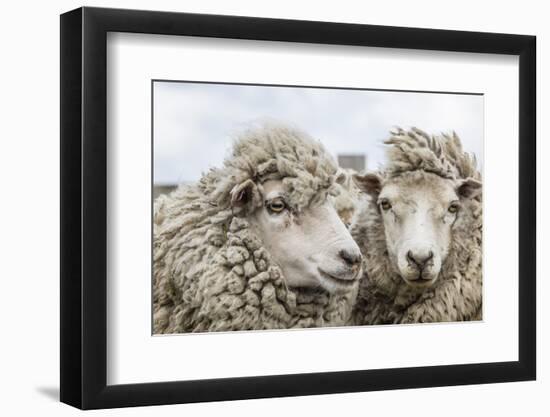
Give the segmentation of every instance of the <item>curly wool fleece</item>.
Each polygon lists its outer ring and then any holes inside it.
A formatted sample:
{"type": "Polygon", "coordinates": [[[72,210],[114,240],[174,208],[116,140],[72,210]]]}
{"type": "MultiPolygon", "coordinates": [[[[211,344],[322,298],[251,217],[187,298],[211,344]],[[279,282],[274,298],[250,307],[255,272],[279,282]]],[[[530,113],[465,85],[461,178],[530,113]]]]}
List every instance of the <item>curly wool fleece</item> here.
{"type": "Polygon", "coordinates": [[[168,196],[161,196],[155,201],[154,216],[154,333],[169,333],[334,326],[344,324],[349,320],[357,292],[355,287],[345,294],[332,295],[321,289],[300,289],[287,287],[281,270],[249,226],[246,215],[263,205],[259,189],[263,182],[272,179],[281,180],[291,209],[298,212],[333,192],[337,166],[321,144],[299,132],[285,127],[270,126],[247,132],[238,138],[234,145],[232,155],[225,160],[223,168],[213,169],[202,177],[198,184],[180,187],[168,196]],[[251,181],[257,184],[247,206],[235,207],[231,205],[232,192],[251,181]]]}
{"type": "MultiPolygon", "coordinates": [[[[387,251],[383,221],[375,200],[368,199],[358,214],[351,229],[351,233],[364,254],[364,274],[353,316],[356,324],[382,324],[480,320],[482,307],[482,202],[480,196],[465,201],[453,226],[450,250],[435,285],[425,290],[415,290],[408,286],[396,272],[391,263],[387,251]]],[[[384,172],[379,173],[383,179],[405,176],[414,181],[429,181],[432,174],[452,180],[471,178],[480,180],[475,158],[464,152],[457,134],[432,136],[414,127],[411,131],[398,130],[384,143],[392,145],[388,153],[388,165],[384,172]]]]}

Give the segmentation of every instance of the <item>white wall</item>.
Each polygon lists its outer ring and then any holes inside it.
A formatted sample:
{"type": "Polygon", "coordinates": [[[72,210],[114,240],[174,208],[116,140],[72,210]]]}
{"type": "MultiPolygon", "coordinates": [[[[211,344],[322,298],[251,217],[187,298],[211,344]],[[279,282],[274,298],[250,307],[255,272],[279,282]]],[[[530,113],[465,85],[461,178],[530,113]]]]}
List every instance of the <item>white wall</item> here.
{"type": "MultiPolygon", "coordinates": [[[[59,14],[82,4],[75,1],[64,0],[55,2],[5,2],[2,7],[1,40],[1,81],[0,98],[2,119],[0,163],[3,202],[0,206],[2,296],[0,300],[2,335],[0,362],[0,407],[4,415],[22,415],[34,412],[49,415],[74,415],[77,411],[57,402],[59,330],[58,320],[59,232],[58,212],[59,208],[59,92],[59,14]]],[[[309,3],[292,0],[261,2],[252,0],[126,1],[88,1],[86,5],[303,19],[532,34],[538,35],[539,213],[550,211],[550,192],[542,186],[550,177],[550,166],[541,162],[550,156],[549,144],[539,139],[550,134],[549,123],[541,117],[550,96],[549,82],[539,75],[549,73],[550,33],[543,2],[531,0],[517,2],[463,0],[459,2],[394,0],[386,2],[318,1],[309,3]]],[[[545,322],[550,316],[550,304],[542,297],[549,293],[550,285],[545,278],[550,272],[548,264],[539,263],[538,307],[539,361],[537,382],[293,398],[103,411],[93,415],[225,415],[293,415],[303,413],[332,416],[336,414],[452,416],[479,415],[547,415],[550,408],[548,401],[550,367],[547,355],[550,341],[550,328],[545,322]]],[[[539,218],[539,260],[550,248],[550,221],[539,218]]]]}

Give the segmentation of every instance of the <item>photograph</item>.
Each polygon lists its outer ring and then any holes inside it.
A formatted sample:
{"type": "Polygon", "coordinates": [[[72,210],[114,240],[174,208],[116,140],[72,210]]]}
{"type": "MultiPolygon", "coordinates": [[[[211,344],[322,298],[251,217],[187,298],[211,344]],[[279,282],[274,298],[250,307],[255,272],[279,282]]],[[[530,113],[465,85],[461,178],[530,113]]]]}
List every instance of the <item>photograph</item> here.
{"type": "Polygon", "coordinates": [[[255,330],[280,330],[331,327],[483,321],[483,220],[484,94],[476,92],[412,91],[358,88],[226,83],[211,81],[154,79],[152,88],[152,335],[255,330]]]}
{"type": "MultiPolygon", "coordinates": [[[[145,4],[128,7],[62,6],[57,33],[44,29],[53,19],[34,20],[42,35],[22,34],[30,45],[17,47],[18,72],[33,72],[45,53],[57,62],[39,67],[57,81],[33,83],[33,101],[21,92],[29,81],[8,83],[14,94],[7,102],[26,111],[6,136],[22,150],[6,154],[32,156],[30,163],[15,163],[6,179],[35,202],[16,205],[26,212],[16,222],[11,204],[5,217],[16,229],[6,233],[18,255],[8,258],[15,268],[8,283],[26,283],[20,272],[31,266],[40,286],[31,294],[31,308],[22,309],[17,289],[6,292],[8,311],[25,314],[8,322],[23,329],[14,346],[31,348],[31,367],[14,366],[10,376],[36,385],[37,410],[56,388],[60,402],[80,410],[128,407],[142,414],[206,410],[207,415],[331,415],[355,409],[381,413],[432,415],[535,414],[544,402],[539,372],[550,373],[537,359],[537,344],[549,338],[537,319],[549,303],[537,302],[537,273],[544,262],[540,213],[542,156],[540,150],[537,68],[541,61],[540,37],[550,34],[543,17],[524,5],[504,11],[491,20],[496,5],[441,9],[400,1],[375,8],[291,4],[285,11],[253,9],[230,4],[153,10],[145,4]],[[21,232],[21,225],[51,226],[42,210],[48,196],[60,230],[21,232]],[[28,190],[42,178],[41,165],[58,168],[59,193],[52,192],[49,179],[28,190]],[[59,268],[58,284],[44,281],[44,260],[59,268]],[[59,146],[44,145],[47,125],[59,130],[59,146]],[[29,236],[43,241],[29,263],[29,236]],[[43,41],[48,32],[58,51],[48,51],[43,41]],[[59,256],[45,253],[59,237],[59,256]],[[46,105],[32,112],[35,100],[46,105]]],[[[31,404],[24,395],[11,398],[12,410],[31,404]]]]}

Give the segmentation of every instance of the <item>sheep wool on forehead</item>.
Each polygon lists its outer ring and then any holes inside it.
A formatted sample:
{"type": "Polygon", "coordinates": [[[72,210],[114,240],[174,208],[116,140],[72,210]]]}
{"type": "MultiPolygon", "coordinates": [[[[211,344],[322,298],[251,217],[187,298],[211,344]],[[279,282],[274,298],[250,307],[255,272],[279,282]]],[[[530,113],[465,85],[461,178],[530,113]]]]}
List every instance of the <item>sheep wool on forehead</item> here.
{"type": "Polygon", "coordinates": [[[234,143],[232,153],[224,162],[224,167],[219,170],[212,170],[210,174],[203,178],[206,182],[210,182],[212,187],[212,197],[218,204],[228,203],[229,194],[232,188],[236,185],[244,183],[248,180],[260,184],[268,180],[282,180],[287,202],[294,210],[299,211],[309,206],[317,197],[324,196],[328,192],[335,193],[334,183],[337,167],[336,163],[320,142],[313,139],[304,133],[284,126],[268,125],[260,128],[251,129],[241,134],[234,143]]]}
{"type": "MultiPolygon", "coordinates": [[[[364,205],[358,210],[351,229],[351,234],[358,244],[364,256],[364,276],[361,282],[353,319],[356,324],[375,324],[456,321],[481,319],[482,305],[482,200],[480,195],[464,202],[453,226],[449,252],[434,286],[424,290],[411,289],[397,273],[388,256],[383,220],[377,202],[371,198],[364,201],[364,205]]],[[[387,165],[379,174],[383,182],[412,178],[418,183],[424,181],[429,184],[434,174],[451,181],[470,178],[480,180],[481,176],[477,169],[475,157],[463,151],[459,137],[455,133],[430,136],[419,129],[414,128],[408,131],[398,128],[385,143],[389,145],[387,165]]]]}
{"type": "Polygon", "coordinates": [[[420,171],[430,172],[445,178],[452,179],[479,178],[479,173],[477,169],[477,162],[475,156],[463,151],[461,141],[456,133],[436,135],[431,136],[416,127],[408,131],[398,128],[391,132],[391,137],[385,143],[392,146],[388,149],[388,163],[385,171],[386,175],[393,177],[405,172],[420,171]]]}
{"type": "MultiPolygon", "coordinates": [[[[182,185],[169,195],[160,196],[154,203],[154,242],[153,311],[154,333],[172,333],[241,330],[277,329],[344,325],[349,320],[357,292],[356,286],[342,294],[330,294],[320,289],[297,289],[287,287],[281,268],[274,262],[268,250],[250,226],[247,217],[250,213],[250,207],[232,207],[231,195],[234,188],[251,181],[258,186],[271,178],[283,181],[289,205],[298,211],[315,202],[320,195],[324,199],[333,188],[337,166],[320,143],[295,130],[284,127],[269,126],[246,132],[237,139],[223,167],[211,170],[194,185],[182,185]]],[[[250,202],[258,207],[261,202],[257,189],[250,202]]]]}

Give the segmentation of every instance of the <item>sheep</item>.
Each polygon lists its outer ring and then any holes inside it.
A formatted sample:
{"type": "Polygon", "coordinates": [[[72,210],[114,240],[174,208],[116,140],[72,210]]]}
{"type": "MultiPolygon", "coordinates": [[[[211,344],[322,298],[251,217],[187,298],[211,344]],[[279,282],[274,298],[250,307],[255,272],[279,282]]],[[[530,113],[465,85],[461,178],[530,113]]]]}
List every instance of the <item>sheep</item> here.
{"type": "Polygon", "coordinates": [[[362,250],[364,257],[364,273],[352,319],[357,324],[385,324],[482,320],[482,225],[481,176],[477,169],[475,156],[464,152],[459,138],[456,133],[431,136],[415,127],[408,131],[398,128],[385,143],[389,145],[387,167],[380,171],[354,176],[357,186],[370,197],[359,210],[351,228],[352,235],[362,250]]]}
{"type": "Polygon", "coordinates": [[[299,328],[343,325],[349,322],[357,294],[362,258],[359,248],[338,216],[327,196],[336,194],[337,165],[321,144],[294,128],[271,124],[247,130],[235,140],[231,154],[225,160],[222,168],[214,168],[202,176],[198,184],[182,185],[169,195],[159,197],[154,204],[153,313],[153,330],[155,334],[168,333],[299,328]]]}
{"type": "Polygon", "coordinates": [[[338,214],[346,226],[350,226],[358,206],[360,205],[362,198],[362,194],[353,179],[354,175],[358,173],[354,170],[349,168],[347,169],[340,168],[338,172],[336,181],[337,193],[335,196],[330,196],[332,202],[338,214]]]}

